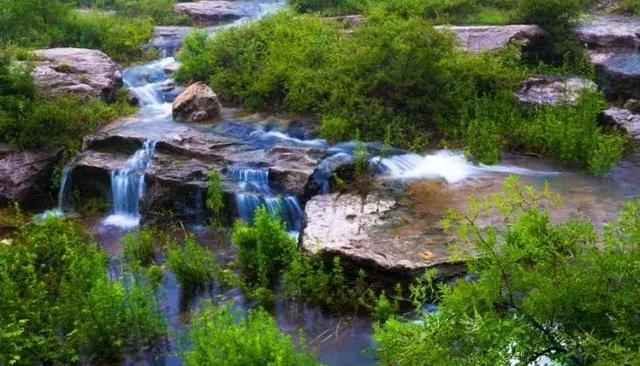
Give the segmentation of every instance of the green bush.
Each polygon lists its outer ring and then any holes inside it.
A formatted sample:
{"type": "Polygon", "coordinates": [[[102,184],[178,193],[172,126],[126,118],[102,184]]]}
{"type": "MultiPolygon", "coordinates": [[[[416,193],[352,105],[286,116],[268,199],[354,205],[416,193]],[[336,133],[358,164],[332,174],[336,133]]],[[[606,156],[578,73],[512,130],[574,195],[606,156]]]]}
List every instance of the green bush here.
{"type": "Polygon", "coordinates": [[[224,209],[224,192],[220,175],[217,171],[213,170],[209,172],[208,179],[207,193],[206,204],[207,209],[213,213],[213,219],[214,223],[220,223],[222,210],[224,209]]]}
{"type": "Polygon", "coordinates": [[[198,244],[194,237],[191,236],[187,238],[182,246],[174,245],[167,251],[167,260],[166,265],[176,276],[179,283],[186,289],[190,291],[212,283],[216,280],[221,278],[222,270],[212,252],[198,244]]]}
{"type": "Polygon", "coordinates": [[[334,15],[351,13],[355,13],[361,10],[363,5],[366,1],[362,0],[291,0],[289,3],[293,8],[302,13],[315,12],[320,12],[326,15],[334,15]]]}
{"type": "Polygon", "coordinates": [[[640,202],[628,202],[617,221],[606,226],[603,234],[599,235],[591,223],[583,220],[571,220],[558,224],[551,223],[550,212],[557,198],[549,192],[537,192],[530,187],[522,187],[512,177],[505,187],[505,193],[492,200],[478,201],[468,213],[451,212],[445,224],[454,224],[461,236],[460,240],[473,256],[468,257],[468,264],[473,280],[461,279],[451,286],[441,285],[437,312],[423,315],[420,321],[409,322],[394,318],[376,328],[374,338],[379,346],[377,353],[382,365],[492,365],[517,363],[527,365],[544,355],[560,364],[575,365],[631,365],[640,362],[639,342],[636,331],[640,325],[640,309],[636,300],[640,295],[637,280],[640,269],[637,264],[640,259],[639,232],[640,202]],[[482,227],[472,218],[483,212],[500,212],[504,221],[504,227],[482,227]]]}
{"type": "Polygon", "coordinates": [[[125,352],[135,352],[166,333],[165,325],[157,309],[154,294],[147,287],[125,275],[112,281],[108,276],[108,260],[106,255],[80,227],[77,223],[51,217],[22,227],[14,237],[11,245],[0,245],[0,294],[2,298],[0,307],[0,364],[78,364],[81,358],[101,362],[118,360],[125,352]]]}
{"type": "Polygon", "coordinates": [[[311,354],[305,351],[298,351],[290,337],[280,332],[273,318],[263,310],[249,310],[245,317],[240,317],[229,305],[221,308],[216,308],[206,304],[192,321],[192,327],[189,332],[188,343],[192,348],[184,352],[185,365],[190,366],[234,366],[257,365],[290,366],[310,366],[319,364],[311,354]]]}
{"type": "Polygon", "coordinates": [[[149,264],[153,260],[154,250],[155,232],[151,229],[146,228],[125,235],[121,240],[124,247],[124,255],[126,260],[131,263],[139,265],[149,264]]]}
{"type": "Polygon", "coordinates": [[[249,282],[258,286],[268,288],[278,273],[289,265],[296,253],[297,244],[295,239],[290,236],[286,229],[286,225],[278,218],[272,218],[266,208],[262,206],[256,209],[253,225],[238,222],[234,225],[231,236],[231,240],[238,253],[238,261],[249,282]]]}

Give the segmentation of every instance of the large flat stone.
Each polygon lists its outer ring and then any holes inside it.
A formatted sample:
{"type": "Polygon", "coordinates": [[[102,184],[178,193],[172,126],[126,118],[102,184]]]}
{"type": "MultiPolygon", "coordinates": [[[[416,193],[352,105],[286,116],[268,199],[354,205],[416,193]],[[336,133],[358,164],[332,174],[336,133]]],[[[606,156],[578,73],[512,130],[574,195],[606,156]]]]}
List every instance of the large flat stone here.
{"type": "Polygon", "coordinates": [[[436,29],[447,30],[452,32],[457,38],[460,46],[464,49],[471,52],[494,51],[504,48],[510,43],[514,41],[521,41],[525,43],[523,50],[524,52],[542,56],[549,52],[551,45],[551,38],[549,34],[541,28],[535,25],[508,25],[504,26],[437,26],[436,29]]]}
{"type": "Polygon", "coordinates": [[[250,2],[236,1],[208,1],[188,2],[178,3],[174,5],[174,11],[180,13],[186,14],[195,22],[201,25],[207,26],[214,25],[250,16],[255,12],[256,5],[250,2]]]}

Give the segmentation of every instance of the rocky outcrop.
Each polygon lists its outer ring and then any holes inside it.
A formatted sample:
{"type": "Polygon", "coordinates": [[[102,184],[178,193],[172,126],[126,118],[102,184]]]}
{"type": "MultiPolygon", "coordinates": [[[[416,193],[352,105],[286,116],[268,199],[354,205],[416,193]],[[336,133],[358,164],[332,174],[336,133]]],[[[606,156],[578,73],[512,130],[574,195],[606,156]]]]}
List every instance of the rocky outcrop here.
{"type": "Polygon", "coordinates": [[[640,114],[631,111],[627,109],[621,108],[610,108],[603,113],[603,121],[608,124],[616,125],[625,130],[630,137],[635,140],[640,140],[640,114]]]}
{"type": "Polygon", "coordinates": [[[640,18],[619,16],[602,16],[583,22],[575,31],[576,36],[590,48],[589,55],[592,62],[596,67],[596,80],[605,92],[609,99],[620,100],[640,97],[640,54],[638,50],[640,46],[640,18]]]}
{"type": "Polygon", "coordinates": [[[189,33],[195,29],[194,27],[180,26],[156,26],[154,29],[154,37],[151,42],[153,46],[161,50],[166,51],[167,55],[175,54],[177,50],[181,47],[183,38],[189,33]]]}
{"type": "MultiPolygon", "coordinates": [[[[396,201],[378,193],[369,195],[366,199],[354,194],[334,194],[317,196],[308,201],[305,208],[305,225],[301,240],[301,248],[309,253],[338,255],[349,261],[385,272],[408,273],[432,267],[446,267],[450,270],[456,267],[456,263],[451,260],[445,243],[432,243],[423,232],[413,235],[395,234],[397,228],[403,226],[400,210],[396,201]]],[[[440,274],[446,278],[454,274],[450,272],[440,274]]]]}
{"type": "Polygon", "coordinates": [[[527,78],[523,81],[520,88],[516,94],[519,101],[523,103],[540,104],[548,105],[567,104],[574,105],[583,91],[593,91],[597,90],[597,86],[591,81],[577,77],[566,77],[556,76],[544,75],[527,78]]]}
{"type": "Polygon", "coordinates": [[[60,149],[49,151],[19,151],[11,149],[5,146],[0,146],[0,202],[7,204],[12,202],[25,203],[29,206],[38,202],[42,203],[42,198],[47,192],[55,166],[58,164],[62,156],[60,149]]]}
{"type": "Polygon", "coordinates": [[[216,94],[207,86],[201,82],[197,82],[186,88],[173,102],[173,116],[174,120],[182,122],[210,122],[221,114],[222,106],[216,94]]]}
{"type": "Polygon", "coordinates": [[[101,51],[96,50],[73,48],[53,48],[33,51],[36,59],[33,75],[36,82],[46,96],[56,96],[66,94],[74,94],[84,97],[96,97],[108,101],[113,99],[118,88],[122,86],[122,74],[117,64],[101,51]]]}
{"type": "Polygon", "coordinates": [[[640,35],[638,31],[640,28],[640,18],[620,16],[601,16],[590,19],[584,22],[577,27],[574,32],[580,41],[586,44],[592,49],[604,48],[615,49],[636,49],[640,48],[640,35]]]}
{"type": "Polygon", "coordinates": [[[452,32],[458,40],[460,46],[464,49],[471,52],[493,51],[501,49],[513,41],[524,41],[523,52],[541,57],[543,57],[551,50],[552,44],[552,40],[549,34],[541,28],[535,25],[507,25],[505,26],[437,26],[436,29],[447,30],[452,32]]]}
{"type": "MultiPolygon", "coordinates": [[[[98,197],[109,200],[110,172],[121,166],[148,139],[156,141],[154,157],[145,175],[147,188],[142,209],[145,215],[162,210],[172,210],[178,215],[195,206],[195,197],[206,192],[208,172],[212,170],[218,171],[223,179],[223,185],[230,205],[229,216],[235,215],[232,195],[238,191],[238,181],[227,173],[228,167],[242,165],[250,162],[254,166],[268,171],[270,182],[275,194],[294,195],[305,197],[313,195],[307,191],[312,187],[310,182],[318,165],[327,153],[324,148],[303,146],[284,142],[265,147],[261,141],[251,141],[249,130],[236,137],[217,131],[200,131],[190,125],[182,125],[167,121],[162,125],[150,122],[148,127],[137,119],[127,119],[105,127],[101,130],[85,138],[83,147],[88,152],[77,161],[72,171],[73,189],[78,191],[83,197],[98,197]]],[[[229,129],[255,128],[250,124],[239,126],[229,126],[216,125],[222,131],[229,129]]]]}
{"type": "Polygon", "coordinates": [[[175,12],[186,14],[197,24],[207,26],[216,25],[225,22],[230,21],[249,16],[254,13],[255,5],[248,2],[236,1],[200,1],[196,2],[185,2],[175,4],[173,8],[175,12]]]}

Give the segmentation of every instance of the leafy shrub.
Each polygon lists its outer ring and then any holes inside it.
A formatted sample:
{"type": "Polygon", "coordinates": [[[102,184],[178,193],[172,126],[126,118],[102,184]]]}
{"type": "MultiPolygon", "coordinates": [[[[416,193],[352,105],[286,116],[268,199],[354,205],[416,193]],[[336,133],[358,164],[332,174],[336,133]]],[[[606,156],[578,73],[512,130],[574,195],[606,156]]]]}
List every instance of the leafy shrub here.
{"type": "Polygon", "coordinates": [[[273,218],[265,207],[261,206],[256,210],[253,225],[238,222],[234,225],[231,236],[232,242],[238,253],[238,261],[249,282],[262,287],[268,287],[276,275],[291,262],[296,252],[296,241],[287,232],[285,223],[278,218],[273,218]]]}
{"type": "Polygon", "coordinates": [[[198,244],[194,237],[189,236],[182,246],[175,245],[168,250],[166,264],[169,269],[176,274],[178,282],[189,291],[194,290],[205,285],[213,283],[216,279],[221,278],[222,271],[212,252],[198,244]]]}
{"type": "Polygon", "coordinates": [[[289,3],[293,8],[302,13],[313,12],[321,12],[324,14],[329,15],[351,13],[361,10],[362,6],[365,1],[361,0],[291,0],[289,3]]]}
{"type": "Polygon", "coordinates": [[[379,346],[378,355],[383,365],[449,365],[508,364],[514,362],[531,364],[543,356],[564,364],[633,364],[640,361],[637,332],[640,310],[635,300],[640,294],[636,284],[639,269],[636,265],[640,257],[638,225],[640,202],[629,202],[621,213],[619,221],[605,226],[604,234],[600,238],[593,225],[583,220],[572,220],[559,224],[553,224],[546,209],[554,206],[555,196],[549,192],[537,192],[530,187],[522,187],[512,177],[505,187],[505,193],[487,201],[477,201],[469,212],[452,212],[445,221],[458,227],[462,242],[478,255],[468,258],[469,270],[475,280],[460,279],[454,286],[441,286],[439,311],[423,315],[420,323],[393,319],[376,328],[374,337],[379,346]],[[484,211],[501,212],[505,227],[482,227],[472,218],[484,211]]]}
{"type": "Polygon", "coordinates": [[[152,229],[145,228],[125,235],[121,240],[121,241],[124,246],[124,253],[125,257],[129,262],[137,264],[149,264],[153,259],[155,234],[152,229]]]}
{"type": "Polygon", "coordinates": [[[260,365],[287,366],[299,366],[319,365],[312,355],[304,351],[298,352],[290,337],[285,335],[279,331],[275,322],[271,316],[263,310],[249,310],[245,317],[239,317],[229,305],[221,308],[215,308],[207,304],[192,321],[192,327],[189,332],[189,343],[193,347],[189,350],[184,352],[185,365],[190,366],[215,366],[220,365],[229,366],[260,365]]]}
{"type": "Polygon", "coordinates": [[[108,277],[108,261],[105,253],[99,249],[89,236],[82,231],[77,223],[52,217],[22,227],[13,239],[12,245],[0,245],[0,294],[2,295],[0,325],[0,364],[77,364],[82,353],[84,358],[96,361],[115,361],[126,351],[130,352],[138,350],[166,332],[162,318],[157,311],[154,294],[139,282],[132,282],[125,277],[118,278],[113,281],[108,277]]]}
{"type": "Polygon", "coordinates": [[[207,209],[212,212],[214,222],[219,222],[221,218],[220,215],[224,207],[224,192],[221,179],[219,174],[216,170],[209,171],[208,180],[207,192],[206,205],[207,209]]]}

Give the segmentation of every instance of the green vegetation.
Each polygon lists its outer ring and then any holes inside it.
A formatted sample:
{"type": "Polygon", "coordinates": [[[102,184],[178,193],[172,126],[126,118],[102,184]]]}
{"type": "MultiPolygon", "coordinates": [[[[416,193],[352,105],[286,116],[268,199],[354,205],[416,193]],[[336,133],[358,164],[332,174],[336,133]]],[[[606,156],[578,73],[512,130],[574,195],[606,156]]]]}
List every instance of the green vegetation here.
{"type": "Polygon", "coordinates": [[[184,245],[179,245],[175,244],[170,247],[167,253],[167,260],[166,264],[169,269],[176,274],[178,282],[188,291],[194,290],[206,285],[213,283],[216,279],[221,279],[223,272],[212,252],[198,244],[194,237],[190,236],[185,239],[184,245]]]}
{"type": "Polygon", "coordinates": [[[505,193],[486,201],[475,201],[468,212],[450,212],[444,223],[456,226],[463,242],[474,248],[477,256],[467,257],[472,280],[461,279],[451,286],[441,284],[433,295],[438,299],[438,311],[423,315],[420,322],[407,322],[400,319],[392,319],[376,329],[375,338],[380,347],[377,353],[383,365],[486,365],[509,364],[514,360],[526,366],[544,355],[564,365],[632,365],[640,362],[638,330],[640,309],[637,300],[640,296],[637,280],[639,274],[640,248],[637,244],[640,237],[640,203],[636,201],[627,203],[618,221],[607,225],[602,235],[598,235],[592,224],[584,220],[572,220],[559,224],[551,224],[549,209],[558,198],[547,191],[537,192],[530,187],[521,187],[513,177],[506,184],[505,193]],[[480,227],[476,219],[480,213],[489,211],[500,213],[505,221],[504,227],[480,227]]]}
{"type": "Polygon", "coordinates": [[[231,240],[238,253],[238,262],[249,283],[261,287],[268,288],[277,274],[288,265],[296,252],[296,241],[288,234],[284,223],[278,218],[271,217],[266,207],[262,206],[255,210],[254,225],[239,222],[234,225],[231,236],[231,240]]]}
{"type": "Polygon", "coordinates": [[[119,15],[132,18],[149,18],[155,23],[161,25],[170,25],[189,24],[189,19],[186,15],[174,13],[173,6],[177,0],[76,0],[77,6],[87,8],[92,8],[115,11],[119,15]]]}
{"type": "Polygon", "coordinates": [[[6,45],[13,44],[28,48],[43,48],[64,46],[86,48],[96,48],[104,51],[117,61],[127,63],[146,57],[142,47],[151,37],[153,32],[151,20],[132,17],[126,17],[102,13],[95,11],[78,12],[72,9],[72,4],[63,0],[0,0],[0,45],[6,45]]]}
{"type": "Polygon", "coordinates": [[[17,364],[78,364],[81,357],[98,362],[116,361],[125,352],[137,351],[165,333],[165,325],[156,309],[155,296],[143,283],[128,275],[112,280],[108,277],[108,261],[106,256],[76,223],[54,217],[24,225],[9,244],[0,245],[0,293],[2,297],[0,304],[0,363],[8,365],[17,364]]]}
{"type": "Polygon", "coordinates": [[[63,146],[67,148],[69,154],[80,149],[81,138],[102,124],[113,120],[120,116],[134,112],[134,108],[128,105],[123,95],[119,94],[116,101],[111,104],[107,104],[96,98],[82,99],[75,96],[65,96],[47,99],[40,95],[31,77],[29,67],[15,63],[8,56],[0,54],[0,140],[7,142],[19,148],[46,148],[63,146]]]}
{"type": "Polygon", "coordinates": [[[124,255],[126,260],[131,263],[140,264],[148,264],[152,262],[154,253],[154,243],[156,234],[153,229],[145,228],[125,235],[121,240],[124,247],[124,255]]]}
{"type": "MultiPolygon", "coordinates": [[[[192,327],[189,333],[189,343],[193,347],[184,353],[185,362],[186,366],[216,366],[220,365],[229,366],[260,365],[287,366],[310,366],[319,364],[310,353],[304,351],[298,352],[290,337],[281,333],[272,317],[266,312],[262,310],[249,310],[245,317],[240,317],[229,305],[218,308],[209,305],[203,307],[200,314],[192,320],[192,327]]],[[[304,338],[300,341],[304,345],[304,338]]]]}
{"type": "MultiPolygon", "coordinates": [[[[321,118],[320,134],[332,142],[350,139],[359,131],[363,140],[384,140],[395,146],[419,151],[442,142],[449,146],[465,147],[470,156],[484,163],[496,162],[503,150],[519,151],[552,157],[568,165],[588,168],[596,174],[603,174],[621,155],[625,141],[616,134],[599,127],[597,116],[604,104],[601,95],[585,95],[578,106],[523,108],[512,94],[519,82],[531,72],[548,66],[533,67],[525,64],[516,45],[496,53],[468,54],[456,49],[452,35],[434,29],[429,21],[422,17],[393,15],[394,12],[377,10],[370,13],[365,22],[352,32],[346,33],[314,16],[282,12],[258,22],[221,32],[211,39],[201,32],[189,35],[179,56],[183,64],[177,75],[180,81],[205,80],[225,99],[250,109],[318,114],[321,118]]],[[[521,13],[528,19],[544,22],[567,19],[566,28],[579,8],[572,2],[547,2],[531,4],[524,0],[520,3],[528,11],[521,13]]],[[[556,57],[567,62],[566,67],[583,70],[580,53],[568,52],[556,57]]]]}
{"type": "Polygon", "coordinates": [[[209,172],[207,190],[206,206],[208,210],[212,213],[213,217],[213,222],[219,225],[221,218],[221,214],[224,208],[224,192],[220,175],[217,171],[213,170],[209,172]]]}

